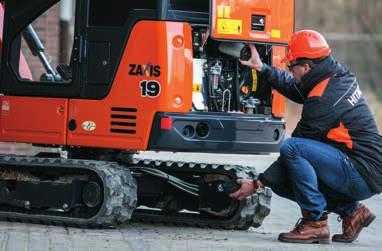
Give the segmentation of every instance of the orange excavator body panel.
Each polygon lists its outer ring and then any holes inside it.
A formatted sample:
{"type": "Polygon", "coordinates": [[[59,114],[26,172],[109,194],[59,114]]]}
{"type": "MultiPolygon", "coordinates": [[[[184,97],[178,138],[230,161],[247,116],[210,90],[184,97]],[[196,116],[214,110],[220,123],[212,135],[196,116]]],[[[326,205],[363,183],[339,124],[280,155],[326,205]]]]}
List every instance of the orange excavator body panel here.
{"type": "MultiPolygon", "coordinates": [[[[272,112],[273,116],[278,117],[284,117],[285,113],[286,103],[286,99],[285,97],[275,90],[273,90],[272,108],[272,112]]],[[[286,48],[284,47],[274,46],[272,47],[273,59],[273,66],[278,67],[282,69],[284,69],[286,65],[282,61],[286,54],[286,48]]]]}
{"type": "Polygon", "coordinates": [[[68,99],[48,98],[20,97],[4,96],[0,99],[1,110],[0,123],[1,127],[0,134],[1,141],[30,143],[56,145],[66,145],[67,117],[68,99]]]}
{"type": "MultiPolygon", "coordinates": [[[[192,58],[191,27],[186,23],[142,21],[135,25],[128,42],[111,89],[107,97],[101,100],[69,99],[14,97],[7,96],[1,97],[2,106],[1,125],[1,132],[0,136],[2,141],[59,145],[84,146],[124,149],[146,150],[154,114],[162,111],[171,112],[187,112],[191,110],[192,96],[192,58]],[[142,95],[144,82],[149,85],[150,81],[159,84],[160,88],[157,96],[142,95]],[[75,130],[67,130],[67,124],[72,120],[76,121],[75,130]]],[[[150,92],[150,86],[145,86],[150,92]]]]}
{"type": "Polygon", "coordinates": [[[76,130],[68,132],[67,144],[71,145],[142,150],[146,149],[155,112],[190,112],[192,101],[192,53],[191,28],[188,23],[182,23],[158,21],[141,21],[135,25],[128,42],[110,92],[104,100],[90,100],[70,99],[69,104],[69,120],[76,120],[79,126],[76,130]],[[144,88],[149,88],[150,81],[160,86],[158,95],[151,96],[149,95],[143,96],[144,88]]]}
{"type": "MultiPolygon", "coordinates": [[[[1,107],[0,114],[0,137],[1,141],[47,144],[54,144],[61,145],[66,144],[67,104],[67,99],[42,98],[24,97],[0,96],[0,103],[1,107]]],[[[19,69],[21,77],[28,79],[32,79],[32,74],[23,54],[21,51],[19,69]]],[[[0,48],[2,48],[3,35],[4,9],[3,4],[0,2],[0,48]]],[[[0,55],[2,54],[0,50],[0,55]]]]}

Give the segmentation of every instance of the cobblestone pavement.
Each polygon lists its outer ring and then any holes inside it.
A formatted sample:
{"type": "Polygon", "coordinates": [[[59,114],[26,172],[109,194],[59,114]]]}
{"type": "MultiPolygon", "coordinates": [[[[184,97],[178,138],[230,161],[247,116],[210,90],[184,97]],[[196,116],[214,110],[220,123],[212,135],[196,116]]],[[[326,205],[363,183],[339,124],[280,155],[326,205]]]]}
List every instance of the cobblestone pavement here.
{"type": "MultiPolygon", "coordinates": [[[[233,231],[170,226],[141,224],[128,224],[115,230],[95,230],[71,228],[4,222],[0,222],[0,250],[128,250],[347,250],[381,250],[382,240],[381,234],[382,230],[382,196],[376,196],[364,202],[378,216],[374,223],[363,231],[358,240],[351,244],[310,245],[281,243],[277,241],[278,232],[288,231],[292,228],[300,216],[297,206],[291,202],[274,195],[272,202],[272,208],[271,215],[266,218],[263,225],[259,228],[246,231],[233,231]]],[[[262,156],[253,156],[243,155],[239,156],[229,155],[218,155],[204,154],[200,155],[192,154],[160,154],[159,158],[166,159],[170,158],[186,161],[195,161],[195,159],[211,162],[238,164],[254,166],[259,171],[263,170],[278,156],[274,155],[262,156]]],[[[339,232],[342,224],[336,221],[336,215],[330,215],[330,225],[331,233],[339,232]]],[[[157,158],[158,154],[146,153],[139,157],[157,158]]]]}

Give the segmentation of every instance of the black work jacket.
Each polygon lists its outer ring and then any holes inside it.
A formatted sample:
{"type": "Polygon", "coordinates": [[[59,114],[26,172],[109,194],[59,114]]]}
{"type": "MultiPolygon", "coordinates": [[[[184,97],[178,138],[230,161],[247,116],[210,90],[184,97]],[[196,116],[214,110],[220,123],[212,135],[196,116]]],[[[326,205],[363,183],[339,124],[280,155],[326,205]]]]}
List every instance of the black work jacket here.
{"type": "Polygon", "coordinates": [[[290,73],[276,68],[265,65],[259,76],[271,84],[274,89],[293,101],[298,103],[303,104],[303,108],[301,118],[292,134],[293,137],[307,138],[323,142],[335,147],[347,155],[352,161],[357,169],[374,192],[378,193],[382,193],[382,137],[379,133],[375,120],[363,95],[360,89],[356,78],[352,72],[334,60],[333,56],[328,56],[305,75],[299,84],[290,73]]]}

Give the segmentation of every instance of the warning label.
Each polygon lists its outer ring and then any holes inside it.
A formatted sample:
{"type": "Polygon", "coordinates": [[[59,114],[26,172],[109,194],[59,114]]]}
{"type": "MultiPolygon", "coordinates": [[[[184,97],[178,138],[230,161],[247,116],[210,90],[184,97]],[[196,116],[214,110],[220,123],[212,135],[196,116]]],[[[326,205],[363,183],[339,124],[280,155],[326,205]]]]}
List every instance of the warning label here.
{"type": "Polygon", "coordinates": [[[254,68],[252,71],[252,80],[253,78],[252,87],[252,92],[256,92],[257,91],[258,81],[257,71],[254,68]]]}
{"type": "Polygon", "coordinates": [[[271,37],[274,38],[281,38],[281,31],[279,30],[272,30],[271,33],[271,37]]]}
{"type": "Polygon", "coordinates": [[[221,18],[230,18],[231,12],[231,7],[229,6],[220,5],[218,6],[217,7],[218,13],[218,17],[221,18]]]}
{"type": "Polygon", "coordinates": [[[217,22],[217,33],[220,34],[224,34],[241,35],[242,33],[242,20],[230,19],[218,19],[217,22]]]}
{"type": "Polygon", "coordinates": [[[202,84],[193,84],[193,92],[202,92],[202,84]]]}

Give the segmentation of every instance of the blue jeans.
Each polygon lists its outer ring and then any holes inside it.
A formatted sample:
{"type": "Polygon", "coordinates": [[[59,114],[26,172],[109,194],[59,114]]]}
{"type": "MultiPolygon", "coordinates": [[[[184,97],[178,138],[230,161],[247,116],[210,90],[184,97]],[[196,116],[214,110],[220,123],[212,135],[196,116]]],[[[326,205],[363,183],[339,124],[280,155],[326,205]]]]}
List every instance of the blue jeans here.
{"type": "Polygon", "coordinates": [[[290,138],[285,140],[280,150],[280,158],[268,168],[263,175],[264,183],[272,189],[278,195],[292,200],[298,203],[301,209],[305,210],[310,212],[312,218],[316,220],[320,219],[324,211],[334,212],[342,216],[351,215],[357,207],[360,201],[369,198],[375,194],[370,188],[354,166],[351,160],[343,153],[339,150],[327,144],[321,142],[308,139],[298,138],[290,138]]]}

